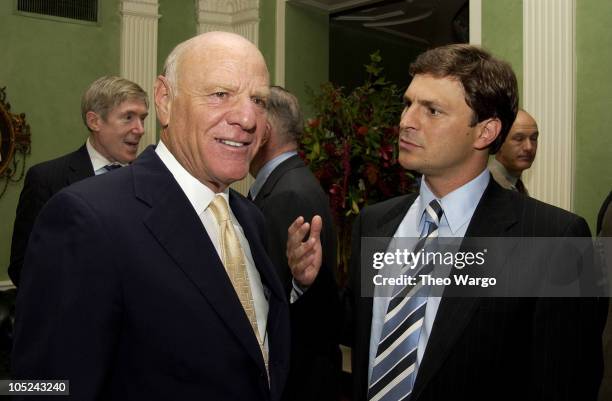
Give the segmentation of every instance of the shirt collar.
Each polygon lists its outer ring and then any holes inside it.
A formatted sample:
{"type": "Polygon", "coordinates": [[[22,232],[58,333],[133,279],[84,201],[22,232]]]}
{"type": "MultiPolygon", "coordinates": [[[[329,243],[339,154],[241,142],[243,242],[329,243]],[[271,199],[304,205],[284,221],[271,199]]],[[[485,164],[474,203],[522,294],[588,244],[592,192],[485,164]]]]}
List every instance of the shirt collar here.
{"type": "Polygon", "coordinates": [[[113,163],[96,150],[91,143],[89,136],[86,141],[86,148],[89,156],[92,163],[93,171],[95,172],[103,168],[108,165],[113,164],[120,164],[121,166],[125,166],[125,164],[117,163],[113,163]]]}
{"type": "Polygon", "coordinates": [[[515,186],[519,178],[519,177],[512,175],[505,167],[505,166],[494,157],[492,157],[489,163],[489,168],[492,168],[499,172],[508,182],[514,186],[515,186]]]}
{"type": "MultiPolygon", "coordinates": [[[[155,152],[173,176],[185,194],[198,215],[199,216],[205,211],[216,194],[212,190],[190,174],[176,159],[161,140],[156,147],[155,152]]],[[[229,206],[229,188],[227,188],[220,194],[225,197],[229,206]]]]}
{"type": "Polygon", "coordinates": [[[268,161],[259,171],[256,178],[249,191],[253,200],[257,195],[260,191],[270,175],[276,167],[286,160],[295,155],[297,155],[297,151],[291,151],[285,152],[268,161]]]}
{"type": "Polygon", "coordinates": [[[456,189],[440,199],[436,197],[428,186],[425,177],[421,180],[420,190],[418,215],[420,218],[416,221],[419,225],[416,232],[420,232],[419,228],[424,226],[424,212],[427,205],[434,199],[438,199],[444,212],[440,225],[447,223],[452,234],[454,234],[463,226],[470,221],[478,203],[488,185],[490,179],[490,175],[486,167],[478,176],[462,186],[456,189]]]}

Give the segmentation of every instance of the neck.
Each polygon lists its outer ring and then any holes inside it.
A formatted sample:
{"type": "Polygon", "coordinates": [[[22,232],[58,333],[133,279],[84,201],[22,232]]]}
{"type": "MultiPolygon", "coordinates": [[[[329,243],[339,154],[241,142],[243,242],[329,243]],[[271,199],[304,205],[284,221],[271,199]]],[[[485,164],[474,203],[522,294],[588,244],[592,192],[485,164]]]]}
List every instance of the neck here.
{"type": "Polygon", "coordinates": [[[504,162],[499,158],[499,154],[500,153],[496,154],[495,158],[504,168],[508,173],[510,175],[518,179],[519,177],[520,179],[521,175],[522,171],[518,170],[520,171],[513,170],[508,168],[504,162]]]}
{"type": "Polygon", "coordinates": [[[251,163],[250,170],[250,174],[255,178],[264,165],[269,162],[269,161],[286,152],[293,151],[297,150],[297,144],[293,142],[278,146],[268,146],[268,144],[264,145],[259,151],[257,155],[251,163]]]}
{"type": "Polygon", "coordinates": [[[466,168],[466,166],[461,166],[458,174],[451,175],[447,173],[439,176],[434,174],[430,175],[425,175],[424,179],[426,180],[427,184],[434,195],[440,199],[471,181],[482,173],[486,168],[486,161],[477,165],[472,168],[466,168]]]}

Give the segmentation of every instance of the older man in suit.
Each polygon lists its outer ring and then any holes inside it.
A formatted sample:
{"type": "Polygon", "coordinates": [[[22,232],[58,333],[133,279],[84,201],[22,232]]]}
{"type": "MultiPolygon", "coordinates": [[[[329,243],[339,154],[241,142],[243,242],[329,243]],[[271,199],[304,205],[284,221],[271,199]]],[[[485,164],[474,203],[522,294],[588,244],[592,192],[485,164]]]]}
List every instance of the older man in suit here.
{"type": "Polygon", "coordinates": [[[89,132],[86,143],[77,150],[61,157],[35,165],[28,170],[17,208],[12,238],[10,262],[8,269],[9,276],[15,285],[19,286],[24,257],[29,237],[38,214],[47,201],[56,193],[65,187],[88,177],[103,174],[115,168],[128,164],[136,158],[139,141],[144,133],[144,121],[148,114],[148,98],[146,92],[134,82],[115,76],[104,76],[93,82],[83,94],[81,102],[81,113],[83,121],[89,132]]]}
{"type": "Polygon", "coordinates": [[[54,197],[40,215],[32,235],[17,304],[16,339],[13,354],[13,378],[70,379],[70,398],[77,400],[280,400],[289,365],[289,321],[287,300],[264,247],[264,220],[258,208],[228,186],[246,175],[251,161],[261,142],[266,125],[266,101],[269,93],[268,72],[263,56],[252,43],[235,34],[211,31],[179,44],[167,58],[164,74],[156,78],[155,105],[161,128],[161,139],[156,148],[149,147],[133,164],[114,173],[77,183],[54,197]]]}
{"type": "MultiPolygon", "coordinates": [[[[354,400],[398,400],[595,400],[602,373],[601,333],[605,319],[601,306],[596,299],[498,298],[450,297],[446,290],[443,297],[429,296],[425,285],[406,295],[409,285],[390,296],[380,296],[372,281],[364,280],[372,266],[361,265],[362,238],[385,236],[387,245],[395,237],[421,238],[426,241],[441,237],[589,237],[589,229],[583,218],[500,187],[486,170],[488,154],[496,151],[504,140],[517,112],[517,82],[510,66],[477,47],[466,45],[450,45],[426,51],[409,67],[413,79],[404,95],[405,107],[400,120],[399,160],[403,167],[421,172],[423,176],[418,194],[396,197],[364,209],[354,226],[350,307],[353,356],[354,400]]],[[[322,221],[315,219],[310,224],[299,218],[291,227],[289,260],[294,276],[306,283],[315,277],[321,261],[321,249],[316,237],[322,221]],[[310,227],[314,235],[302,243],[302,236],[310,227]]]]}
{"type": "Polygon", "coordinates": [[[300,291],[293,287],[291,271],[287,263],[286,248],[288,234],[287,229],[299,215],[309,220],[316,215],[322,216],[324,228],[321,237],[325,262],[325,268],[307,294],[313,311],[316,315],[317,323],[313,325],[304,325],[294,319],[292,335],[291,368],[286,392],[286,400],[337,400],[339,396],[340,368],[340,355],[336,325],[339,305],[336,284],[332,268],[336,265],[336,238],[328,199],[316,178],[297,154],[298,142],[303,130],[303,120],[298,100],[293,94],[278,86],[271,86],[268,102],[268,123],[266,140],[251,163],[250,172],[256,179],[249,193],[255,204],[261,209],[267,223],[267,250],[284,285],[289,300],[292,291],[300,291]]]}

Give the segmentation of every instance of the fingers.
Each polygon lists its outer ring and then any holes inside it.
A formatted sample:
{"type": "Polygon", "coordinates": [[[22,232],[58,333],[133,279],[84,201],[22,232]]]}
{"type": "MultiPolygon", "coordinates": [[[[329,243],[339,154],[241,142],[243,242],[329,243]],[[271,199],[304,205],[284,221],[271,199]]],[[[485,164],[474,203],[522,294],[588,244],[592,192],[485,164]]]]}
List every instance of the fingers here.
{"type": "Polygon", "coordinates": [[[287,253],[288,263],[291,269],[293,277],[300,285],[309,286],[313,282],[317,275],[321,265],[321,259],[322,250],[320,238],[322,227],[322,220],[320,216],[314,216],[311,223],[305,222],[303,217],[299,216],[291,225],[288,230],[287,253]],[[306,241],[303,240],[309,232],[311,232],[306,241]]]}
{"type": "Polygon", "coordinates": [[[312,222],[310,230],[310,235],[309,240],[313,238],[316,242],[320,240],[320,236],[322,229],[322,219],[319,215],[315,215],[312,220],[312,222]]]}

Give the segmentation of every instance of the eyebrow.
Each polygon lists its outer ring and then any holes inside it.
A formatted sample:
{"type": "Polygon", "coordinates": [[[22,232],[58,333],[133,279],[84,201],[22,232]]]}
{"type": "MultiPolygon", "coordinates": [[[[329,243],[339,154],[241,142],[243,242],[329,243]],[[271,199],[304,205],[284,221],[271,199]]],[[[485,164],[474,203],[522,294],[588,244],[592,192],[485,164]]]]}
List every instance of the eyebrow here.
{"type": "MultiPolygon", "coordinates": [[[[428,100],[424,99],[422,100],[418,100],[417,103],[425,107],[430,108],[434,108],[438,107],[440,108],[444,108],[444,106],[440,103],[434,100],[428,100]]],[[[403,96],[403,100],[405,104],[408,103],[413,103],[412,99],[411,99],[407,96],[403,96]]]]}

